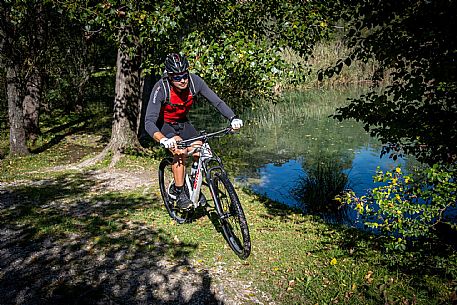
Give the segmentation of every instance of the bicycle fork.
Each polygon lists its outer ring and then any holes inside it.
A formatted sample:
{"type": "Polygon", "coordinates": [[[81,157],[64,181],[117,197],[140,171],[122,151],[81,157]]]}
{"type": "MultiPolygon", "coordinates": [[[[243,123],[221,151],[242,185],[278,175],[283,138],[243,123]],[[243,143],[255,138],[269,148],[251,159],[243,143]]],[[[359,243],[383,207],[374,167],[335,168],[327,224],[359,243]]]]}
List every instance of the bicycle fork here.
{"type": "MultiPolygon", "coordinates": [[[[233,215],[229,212],[231,211],[226,212],[225,213],[223,209],[220,201],[215,199],[216,197],[220,196],[218,193],[217,185],[213,183],[210,183],[210,190],[214,199],[215,206],[217,213],[222,221],[232,216],[233,215]]],[[[218,166],[214,166],[208,169],[207,170],[207,181],[214,181],[214,176],[218,173],[226,174],[225,173],[225,171],[221,165],[220,165],[219,160],[216,160],[219,164],[218,166]]]]}

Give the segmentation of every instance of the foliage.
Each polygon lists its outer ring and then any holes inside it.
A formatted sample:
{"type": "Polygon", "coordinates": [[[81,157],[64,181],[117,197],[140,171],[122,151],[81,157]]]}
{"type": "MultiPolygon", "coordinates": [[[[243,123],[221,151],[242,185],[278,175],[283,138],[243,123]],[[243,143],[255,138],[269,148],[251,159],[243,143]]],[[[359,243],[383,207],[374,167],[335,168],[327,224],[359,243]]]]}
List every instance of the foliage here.
{"type": "Polygon", "coordinates": [[[118,30],[123,27],[128,27],[130,32],[126,35],[132,54],[135,48],[141,48],[143,72],[159,76],[163,68],[163,57],[170,52],[181,52],[188,55],[195,71],[203,75],[214,89],[230,100],[232,96],[238,106],[241,102],[239,97],[251,99],[255,95],[271,97],[273,86],[282,81],[299,80],[304,70],[293,67],[287,67],[285,62],[281,59],[280,52],[284,47],[291,47],[301,55],[306,56],[311,52],[313,44],[326,35],[328,19],[333,18],[332,13],[326,6],[310,2],[305,5],[298,1],[216,1],[169,1],[154,3],[147,1],[117,1],[112,0],[98,3],[82,0],[79,6],[73,1],[68,1],[65,6],[71,16],[86,23],[85,29],[89,35],[99,33],[119,44],[118,30]]]}
{"type": "Polygon", "coordinates": [[[353,205],[356,210],[365,218],[365,223],[368,227],[379,231],[385,235],[390,237],[392,242],[391,246],[398,249],[404,249],[408,241],[414,242],[422,237],[431,237],[438,226],[443,224],[455,228],[455,216],[446,218],[447,214],[457,207],[457,183],[455,179],[457,173],[455,169],[448,169],[438,165],[417,171],[415,176],[403,173],[399,166],[393,172],[387,171],[385,172],[378,170],[373,180],[384,184],[375,188],[366,196],[357,197],[353,191],[349,191],[344,195],[338,198],[341,202],[353,205]]]}
{"type": "Polygon", "coordinates": [[[321,71],[320,78],[332,76],[341,72],[344,66],[350,66],[354,60],[366,61],[373,59],[380,63],[379,70],[373,73],[374,81],[386,71],[390,72],[392,83],[379,93],[374,91],[352,100],[348,106],[340,108],[334,118],[341,119],[354,118],[363,122],[372,135],[379,137],[386,146],[385,153],[391,153],[395,156],[402,153],[414,154],[417,158],[430,164],[438,162],[452,162],[457,157],[457,140],[456,127],[457,106],[455,102],[457,95],[457,62],[455,58],[457,47],[455,37],[457,2],[448,0],[429,1],[423,0],[398,1],[394,0],[360,1],[340,1],[346,8],[341,17],[349,22],[346,39],[351,51],[347,56],[336,62],[334,66],[321,71]]]}
{"type": "MultiPolygon", "coordinates": [[[[328,40],[321,41],[316,44],[310,57],[307,62],[310,67],[310,73],[305,82],[297,87],[303,90],[307,90],[312,87],[327,88],[340,88],[346,86],[368,86],[372,84],[372,76],[375,71],[379,69],[379,65],[376,61],[372,59],[367,62],[355,61],[349,66],[344,69],[338,74],[330,78],[318,80],[318,72],[332,65],[341,58],[347,55],[350,50],[341,36],[344,34],[344,27],[342,30],[338,29],[334,30],[336,37],[332,37],[328,40]]],[[[380,84],[389,84],[389,79],[386,72],[380,84]]]]}
{"type": "Polygon", "coordinates": [[[88,35],[100,34],[115,43],[119,47],[127,47],[131,54],[137,54],[137,48],[139,47],[143,53],[144,59],[144,67],[148,72],[152,70],[156,72],[160,69],[157,64],[159,57],[161,63],[165,54],[176,48],[176,42],[179,41],[177,35],[180,31],[180,26],[182,23],[182,13],[179,4],[172,1],[150,2],[152,1],[134,1],[128,0],[118,1],[112,0],[100,2],[82,1],[68,1],[65,5],[69,14],[78,20],[82,20],[86,24],[84,28],[88,35]],[[125,33],[126,45],[121,45],[119,31],[125,27],[129,30],[125,33]],[[155,47],[160,45],[162,48],[155,47]]]}
{"type": "MultiPolygon", "coordinates": [[[[326,35],[330,18],[334,18],[333,11],[321,4],[309,2],[304,5],[299,1],[170,1],[153,2],[124,0],[120,1],[108,0],[100,2],[84,0],[74,1],[62,1],[48,0],[43,2],[50,14],[43,16],[49,25],[49,37],[55,42],[46,50],[39,50],[43,56],[35,56],[36,60],[42,61],[45,71],[50,77],[50,92],[44,95],[51,107],[58,105],[71,106],[74,99],[80,99],[84,84],[90,75],[112,52],[106,49],[124,48],[132,55],[141,54],[142,69],[145,74],[160,75],[163,68],[163,58],[168,52],[179,51],[187,53],[194,64],[195,71],[205,76],[210,84],[226,99],[233,97],[235,105],[242,105],[241,98],[252,100],[255,95],[271,97],[273,87],[281,81],[300,80],[303,70],[287,66],[280,54],[285,47],[290,47],[304,57],[308,55],[314,43],[326,35]],[[69,88],[78,88],[77,94],[71,94],[69,88]],[[98,41],[102,42],[108,48],[101,48],[98,41]]],[[[29,26],[28,20],[35,20],[30,14],[38,2],[17,0],[5,2],[14,14],[12,22],[29,26]]],[[[18,42],[26,41],[29,33],[18,27],[15,32],[25,39],[11,39],[18,42]]],[[[10,50],[28,49],[15,47],[10,50]]],[[[16,55],[27,54],[24,50],[16,55]]],[[[113,60],[107,62],[112,65],[113,60]]]]}
{"type": "Polygon", "coordinates": [[[194,20],[201,25],[194,27],[183,40],[182,49],[194,62],[193,69],[205,77],[212,87],[228,100],[232,100],[234,104],[247,106],[255,103],[255,98],[275,98],[274,94],[279,85],[303,81],[307,68],[303,61],[287,62],[284,57],[284,50],[292,50],[304,58],[308,57],[315,43],[328,34],[327,20],[334,18],[328,7],[314,2],[308,2],[304,4],[300,1],[247,1],[211,3],[212,9],[205,14],[199,13],[206,4],[200,1],[193,4],[189,3],[185,10],[188,20],[194,20]]]}
{"type": "Polygon", "coordinates": [[[266,41],[256,41],[240,32],[228,34],[223,33],[220,37],[209,42],[205,40],[200,33],[192,33],[188,38],[188,44],[183,45],[183,52],[193,59],[193,70],[211,84],[221,96],[229,96],[233,94],[229,99],[234,103],[243,101],[249,101],[253,103],[255,98],[261,96],[272,97],[272,89],[287,69],[285,63],[282,59],[278,50],[267,46],[266,41]]]}
{"type": "Polygon", "coordinates": [[[71,27],[63,28],[66,20],[53,7],[52,0],[40,1],[9,0],[4,2],[0,8],[0,15],[3,19],[0,23],[0,47],[2,52],[0,54],[0,63],[4,68],[18,65],[23,69],[17,73],[22,77],[21,81],[24,82],[26,78],[33,68],[38,67],[42,73],[48,69],[52,69],[53,64],[52,59],[59,57],[58,44],[60,40],[71,27]],[[43,28],[37,28],[38,24],[43,28]]]}
{"type": "Polygon", "coordinates": [[[0,9],[2,20],[0,28],[0,36],[2,40],[0,62],[6,68],[15,68],[18,77],[14,80],[21,90],[19,100],[27,93],[24,85],[35,71],[42,77],[43,85],[39,86],[40,106],[38,111],[50,112],[55,109],[64,109],[68,111],[74,111],[77,105],[82,105],[83,94],[90,89],[87,85],[90,75],[94,69],[106,63],[106,49],[110,47],[102,48],[100,41],[83,35],[82,26],[79,21],[69,20],[60,7],[57,7],[55,1],[6,1],[0,9]]]}

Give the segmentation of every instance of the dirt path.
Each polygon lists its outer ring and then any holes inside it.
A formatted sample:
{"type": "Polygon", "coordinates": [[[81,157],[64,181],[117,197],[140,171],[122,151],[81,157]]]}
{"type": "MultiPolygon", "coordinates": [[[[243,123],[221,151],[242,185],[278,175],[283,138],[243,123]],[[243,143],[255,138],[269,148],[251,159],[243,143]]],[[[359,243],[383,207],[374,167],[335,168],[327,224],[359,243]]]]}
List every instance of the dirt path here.
{"type": "Polygon", "coordinates": [[[128,202],[113,202],[107,199],[91,203],[84,197],[75,200],[63,195],[71,191],[74,199],[82,191],[97,194],[122,191],[146,186],[155,178],[152,172],[144,171],[131,171],[111,170],[85,172],[56,180],[18,181],[11,183],[0,183],[0,303],[9,304],[273,304],[270,297],[257,290],[252,283],[240,281],[228,275],[224,262],[211,268],[187,259],[185,253],[192,250],[191,245],[173,244],[167,242],[162,231],[140,223],[128,222],[121,229],[115,230],[104,239],[100,241],[97,232],[91,232],[108,225],[100,216],[114,211],[128,202]],[[65,234],[52,234],[53,226],[42,222],[52,222],[57,226],[65,226],[63,215],[80,222],[81,230],[65,234]],[[37,226],[27,225],[31,223],[45,225],[52,232],[36,232],[37,226]],[[172,259],[166,257],[180,257],[172,259]]]}

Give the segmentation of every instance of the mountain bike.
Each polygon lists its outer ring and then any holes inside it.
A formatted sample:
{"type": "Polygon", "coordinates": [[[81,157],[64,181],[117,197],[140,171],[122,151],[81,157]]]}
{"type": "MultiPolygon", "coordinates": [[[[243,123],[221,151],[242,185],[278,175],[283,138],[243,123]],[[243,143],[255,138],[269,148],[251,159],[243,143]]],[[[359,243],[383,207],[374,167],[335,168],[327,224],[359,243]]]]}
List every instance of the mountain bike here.
{"type": "Polygon", "coordinates": [[[202,194],[203,187],[208,188],[222,231],[223,235],[230,247],[241,259],[245,259],[250,255],[251,247],[250,236],[247,221],[237,194],[234,187],[230,181],[221,160],[210,147],[208,141],[214,138],[223,136],[232,133],[232,129],[229,127],[222,130],[211,133],[201,132],[200,136],[190,139],[177,142],[178,149],[191,148],[188,154],[190,160],[194,154],[198,153],[199,157],[195,167],[187,166],[187,170],[185,176],[185,190],[192,202],[193,206],[187,210],[181,210],[176,205],[176,196],[174,193],[174,180],[171,166],[173,162],[173,156],[165,157],[161,162],[158,170],[160,190],[167,211],[171,218],[180,224],[192,221],[192,216],[197,208],[208,205],[207,198],[202,194]],[[202,145],[191,145],[196,141],[201,141],[202,145]]]}

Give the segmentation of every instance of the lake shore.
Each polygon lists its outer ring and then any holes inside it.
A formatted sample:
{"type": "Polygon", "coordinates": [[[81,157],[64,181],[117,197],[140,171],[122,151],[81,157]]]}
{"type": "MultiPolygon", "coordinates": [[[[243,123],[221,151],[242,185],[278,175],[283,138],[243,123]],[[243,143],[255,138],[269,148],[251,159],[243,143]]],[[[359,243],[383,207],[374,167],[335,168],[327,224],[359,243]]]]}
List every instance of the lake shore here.
{"type": "Polygon", "coordinates": [[[217,304],[317,304],[339,303],[344,304],[441,304],[454,302],[457,279],[457,259],[452,249],[426,242],[421,249],[413,249],[409,252],[389,253],[384,250],[382,241],[375,236],[342,226],[327,224],[318,217],[307,215],[254,194],[245,188],[238,190],[249,224],[252,240],[252,254],[246,261],[238,260],[208,217],[203,214],[190,224],[178,225],[169,218],[163,206],[155,176],[158,160],[150,156],[125,155],[114,169],[108,170],[106,162],[81,171],[67,170],[57,172],[49,171],[50,166],[64,162],[55,155],[56,161],[50,165],[53,153],[62,154],[65,140],[48,152],[23,158],[1,160],[1,256],[0,291],[6,303],[26,304],[33,299],[36,304],[63,302],[70,299],[97,304],[107,302],[129,304],[151,301],[161,305],[170,302],[185,304],[202,301],[217,304]]]}

